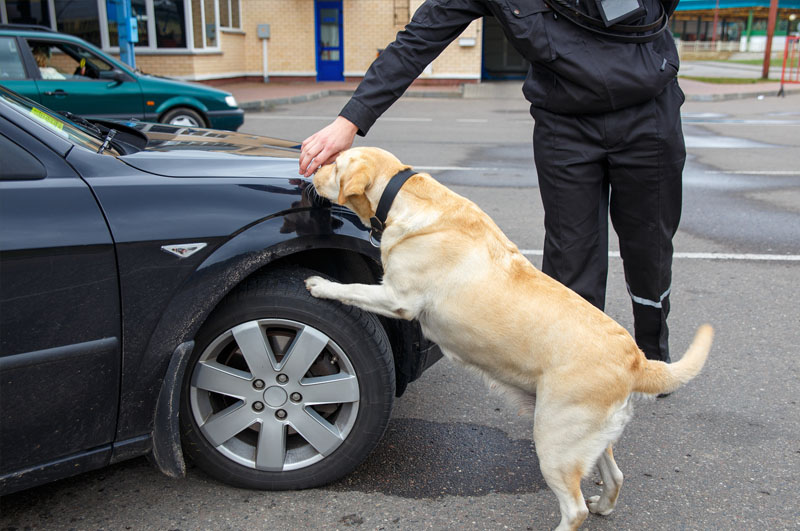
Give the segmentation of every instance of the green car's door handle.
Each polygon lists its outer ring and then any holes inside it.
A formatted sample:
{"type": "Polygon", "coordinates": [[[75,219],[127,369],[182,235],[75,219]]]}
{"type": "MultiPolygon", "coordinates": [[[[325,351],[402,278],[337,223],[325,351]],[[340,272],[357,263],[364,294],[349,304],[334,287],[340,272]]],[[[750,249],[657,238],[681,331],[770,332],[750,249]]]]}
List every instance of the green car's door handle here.
{"type": "Polygon", "coordinates": [[[67,92],[62,89],[59,89],[55,91],[47,91],[43,93],[44,95],[49,96],[67,96],[68,94],[67,92]]]}

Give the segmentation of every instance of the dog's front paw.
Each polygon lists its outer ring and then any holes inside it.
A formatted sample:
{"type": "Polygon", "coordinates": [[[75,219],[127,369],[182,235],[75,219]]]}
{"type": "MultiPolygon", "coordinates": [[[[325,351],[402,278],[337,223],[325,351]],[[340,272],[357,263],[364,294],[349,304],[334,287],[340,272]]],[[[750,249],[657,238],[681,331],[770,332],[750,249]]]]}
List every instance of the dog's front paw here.
{"type": "Polygon", "coordinates": [[[330,287],[336,284],[319,276],[313,276],[306,279],[305,284],[307,289],[311,294],[313,296],[317,298],[332,298],[330,287]]]}

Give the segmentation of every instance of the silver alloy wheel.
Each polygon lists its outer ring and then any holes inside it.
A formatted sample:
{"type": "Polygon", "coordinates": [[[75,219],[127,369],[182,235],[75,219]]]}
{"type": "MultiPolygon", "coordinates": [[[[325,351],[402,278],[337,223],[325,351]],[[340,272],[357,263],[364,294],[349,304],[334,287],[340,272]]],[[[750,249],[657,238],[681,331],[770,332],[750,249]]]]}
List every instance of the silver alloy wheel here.
{"type": "Polygon", "coordinates": [[[228,458],[246,467],[268,471],[285,471],[303,468],[322,460],[338,448],[347,437],[356,421],[360,396],[359,383],[352,364],[343,350],[319,330],[299,322],[282,319],[263,319],[242,323],[221,334],[206,347],[194,367],[189,390],[191,412],[202,434],[211,445],[228,458]]]}
{"type": "Polygon", "coordinates": [[[187,114],[178,114],[168,122],[170,123],[168,124],[183,127],[201,127],[204,125],[197,122],[198,121],[191,116],[187,114]]]}

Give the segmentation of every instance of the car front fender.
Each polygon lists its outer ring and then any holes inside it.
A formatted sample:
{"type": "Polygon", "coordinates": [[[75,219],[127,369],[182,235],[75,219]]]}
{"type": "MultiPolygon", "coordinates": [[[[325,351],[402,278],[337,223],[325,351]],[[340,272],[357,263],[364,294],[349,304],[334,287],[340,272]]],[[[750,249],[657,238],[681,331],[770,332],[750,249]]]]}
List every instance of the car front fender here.
{"type": "Polygon", "coordinates": [[[241,232],[218,247],[185,279],[167,304],[141,356],[124,369],[129,382],[122,391],[121,407],[116,440],[126,440],[152,431],[156,403],[172,354],[178,345],[192,340],[210,313],[228,293],[247,277],[278,259],[309,250],[345,250],[377,261],[377,250],[365,238],[364,229],[347,216],[333,218],[338,226],[335,233],[303,234],[303,230],[291,232],[287,229],[298,227],[302,220],[316,216],[330,216],[330,211],[325,209],[309,209],[302,212],[287,212],[263,221],[241,232]]]}

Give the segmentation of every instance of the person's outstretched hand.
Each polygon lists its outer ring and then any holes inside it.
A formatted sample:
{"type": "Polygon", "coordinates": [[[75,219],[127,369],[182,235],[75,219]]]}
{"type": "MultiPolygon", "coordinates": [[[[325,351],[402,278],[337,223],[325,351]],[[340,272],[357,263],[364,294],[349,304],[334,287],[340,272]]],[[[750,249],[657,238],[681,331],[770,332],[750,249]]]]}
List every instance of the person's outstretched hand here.
{"type": "Polygon", "coordinates": [[[351,147],[358,129],[356,125],[345,118],[338,116],[335,121],[303,141],[299,166],[299,173],[307,178],[323,165],[333,162],[341,152],[351,147]]]}

